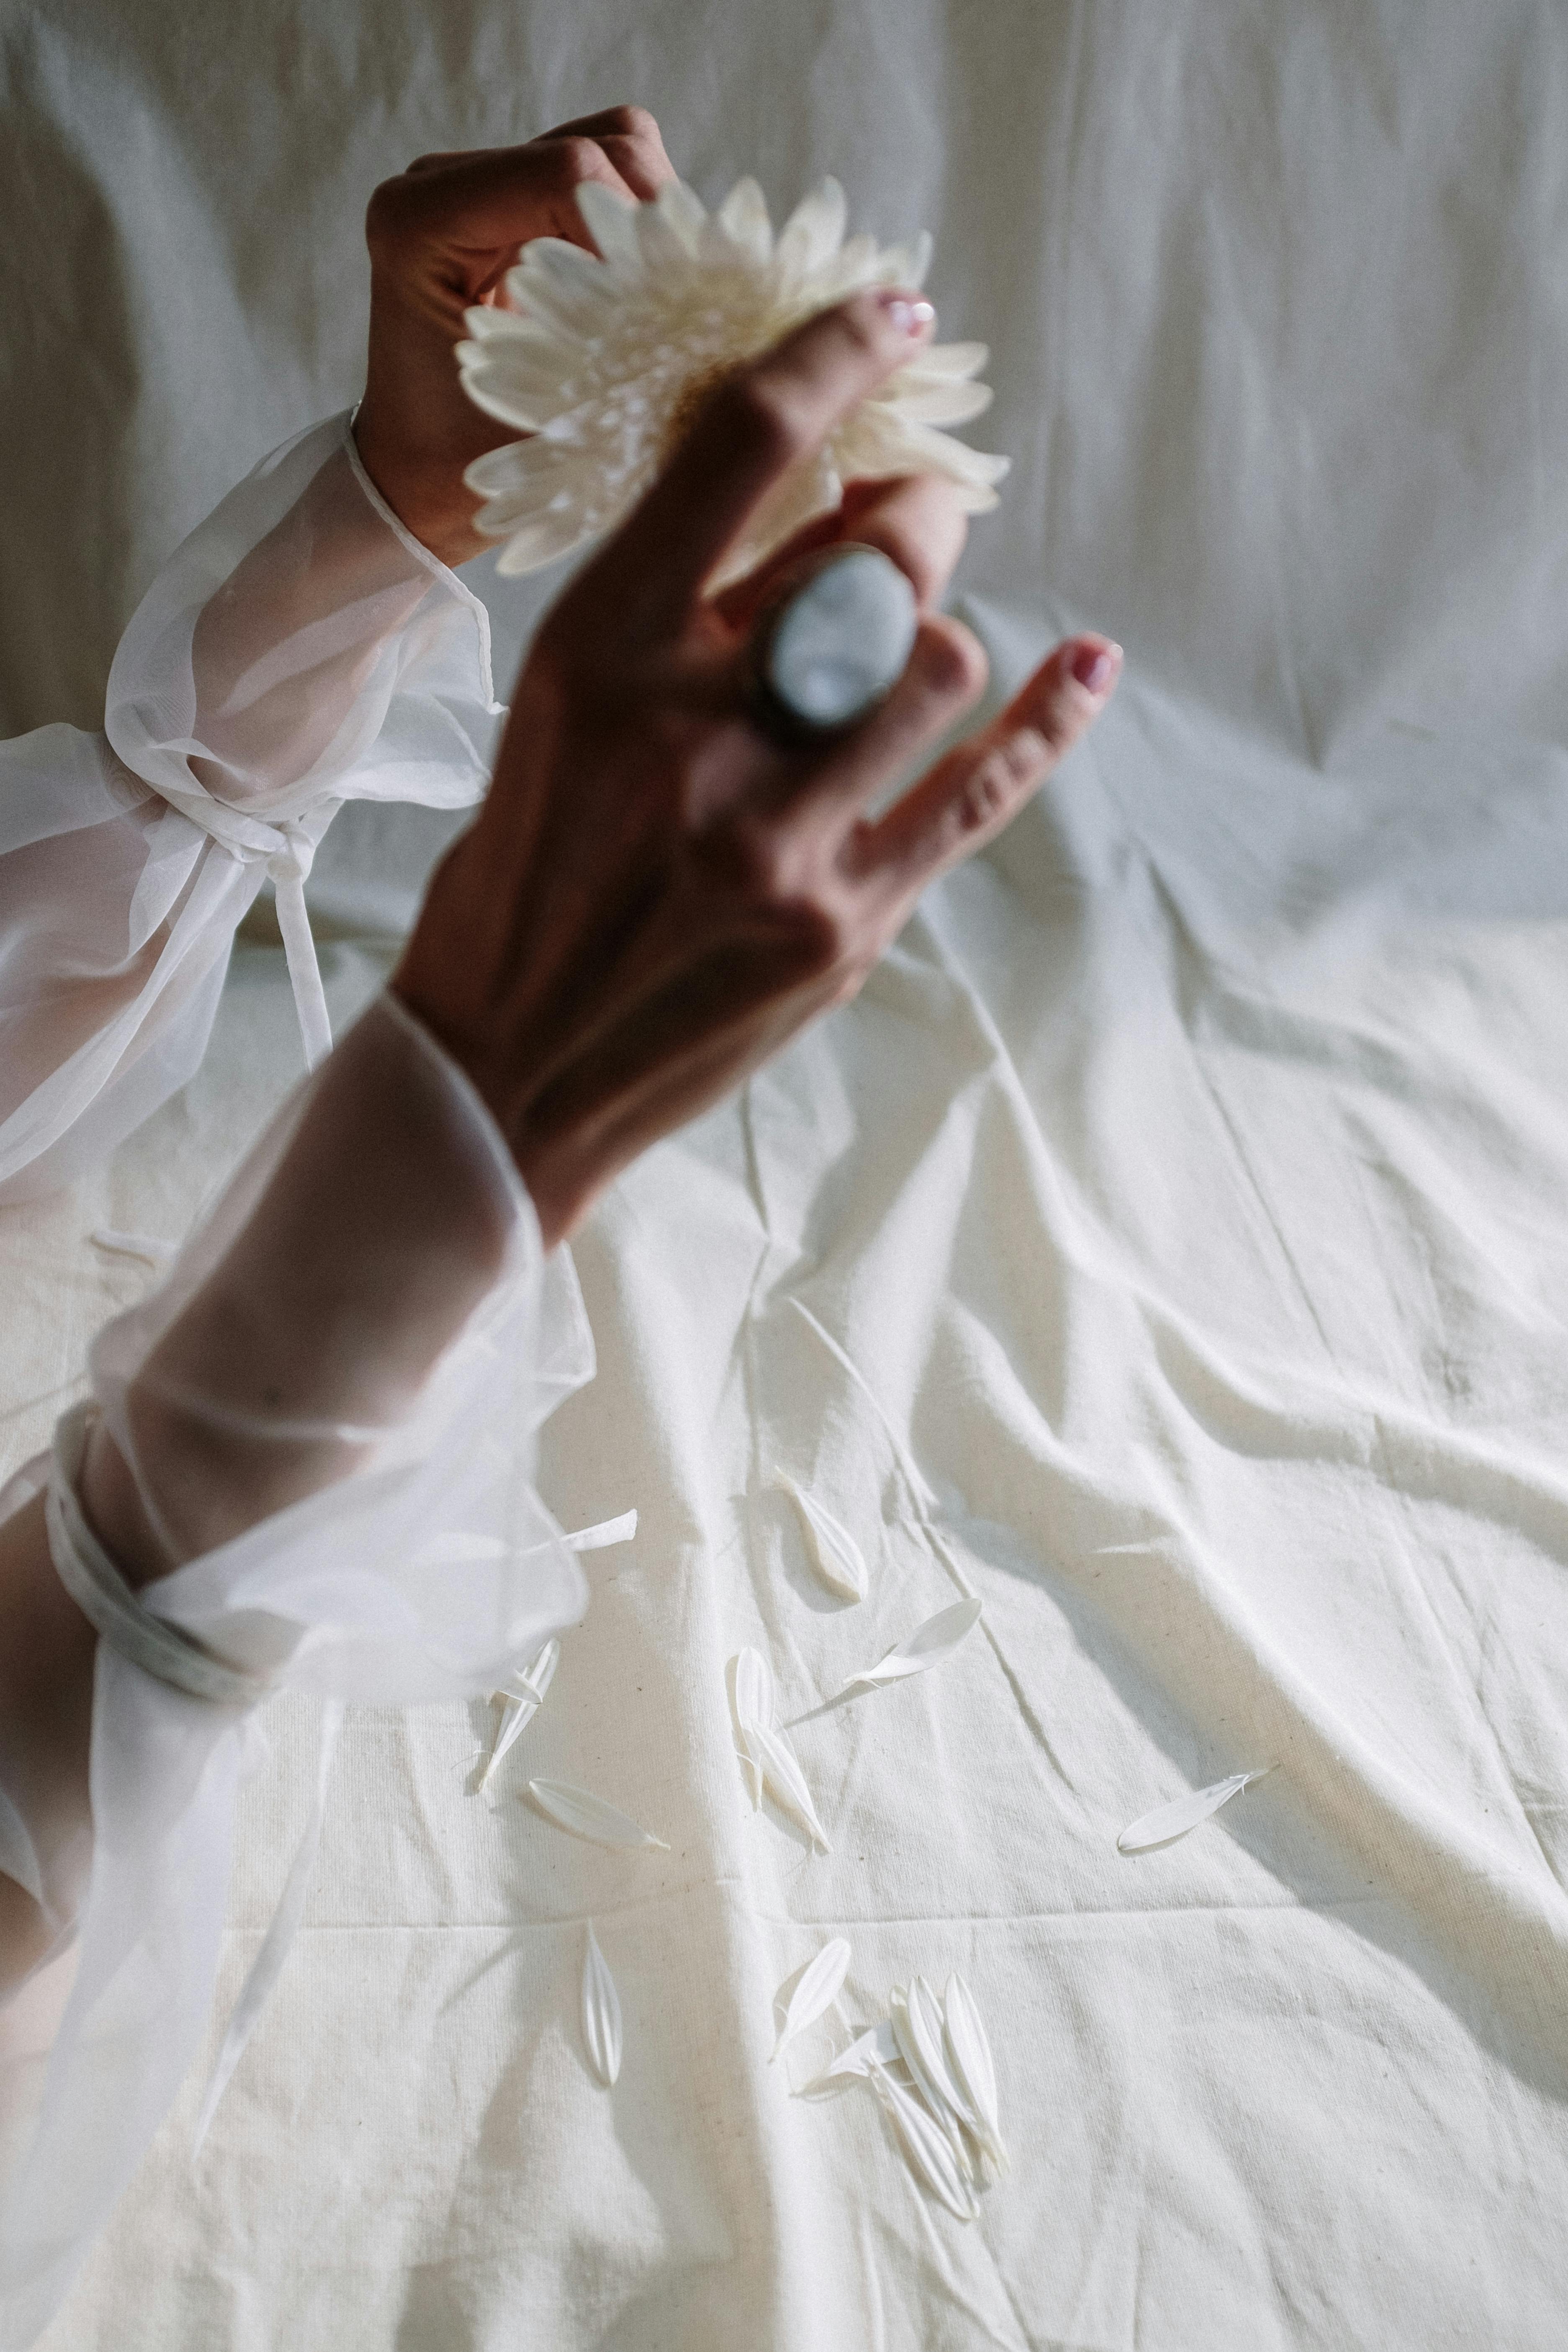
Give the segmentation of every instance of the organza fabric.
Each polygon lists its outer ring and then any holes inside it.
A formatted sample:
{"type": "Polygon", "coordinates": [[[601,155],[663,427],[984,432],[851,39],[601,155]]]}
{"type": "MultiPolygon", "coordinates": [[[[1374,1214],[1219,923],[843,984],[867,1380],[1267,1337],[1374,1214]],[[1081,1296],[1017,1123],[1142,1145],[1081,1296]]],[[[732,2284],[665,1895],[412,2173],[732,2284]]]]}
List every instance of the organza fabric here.
{"type": "MultiPolygon", "coordinates": [[[[542,1254],[535,1215],[502,1139],[466,1078],[390,995],[378,1001],[274,1120],[160,1287],[101,1332],[91,1358],[92,1396],[132,1470],[148,1518],[177,1565],[140,1594],[144,1611],[267,1692],[292,1688],[325,1700],[319,1799],[342,1702],[400,1704],[488,1693],[582,1612],[586,1590],[571,1549],[532,1486],[533,1433],[559,1400],[593,1373],[592,1343],[569,1255],[542,1254]],[[335,1167],[353,1213],[333,1221],[330,1281],[287,1414],[258,1409],[258,1351],[310,1295],[279,1254],[318,1219],[322,1167],[335,1167]],[[213,1355],[214,1330],[244,1335],[226,1361],[213,1355]]],[[[43,2328],[192,2063],[211,2005],[228,1876],[235,1788],[261,1751],[253,1706],[195,1696],[151,1673],[105,1638],[98,1648],[90,1764],[92,1836],[74,1983],[42,2084],[34,2138],[0,2205],[0,2346],[16,2352],[43,2328]]],[[[51,1871],[29,1816],[37,1796],[0,1728],[0,1832],[64,1937],[84,1857],[80,1837],[51,1871]]],[[[298,1918],[320,1821],[320,1801],[214,2081],[209,2113],[298,1918]]],[[[49,1474],[40,1458],[0,1496],[0,1517],[35,1493],[49,1474]]]]}
{"type": "Polygon", "coordinates": [[[465,807],[484,794],[496,720],[485,608],[390,512],[363,472],[344,415],[307,430],[263,461],[178,548],[135,612],[111,667],[102,735],[52,725],[0,747],[0,1202],[50,1191],[103,1156],[194,1073],[209,1033],[235,930],[266,878],[272,878],[310,1065],[331,1042],[302,898],[314,851],[336,810],[348,799],[413,801],[439,810],[465,807]]]}

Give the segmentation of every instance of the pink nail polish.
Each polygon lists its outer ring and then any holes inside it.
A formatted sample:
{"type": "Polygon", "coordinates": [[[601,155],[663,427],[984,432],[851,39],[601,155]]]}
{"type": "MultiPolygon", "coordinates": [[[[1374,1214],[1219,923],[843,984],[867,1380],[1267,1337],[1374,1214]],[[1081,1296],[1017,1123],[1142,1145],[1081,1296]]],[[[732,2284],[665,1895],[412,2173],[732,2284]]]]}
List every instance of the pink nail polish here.
{"type": "Polygon", "coordinates": [[[929,330],[935,319],[934,306],[922,299],[912,299],[893,291],[885,291],[879,296],[889,322],[897,331],[911,337],[923,333],[929,330]]]}
{"type": "Polygon", "coordinates": [[[1101,695],[1109,687],[1118,668],[1120,650],[1111,651],[1086,646],[1079,647],[1073,657],[1071,667],[1075,679],[1091,694],[1101,695]]]}

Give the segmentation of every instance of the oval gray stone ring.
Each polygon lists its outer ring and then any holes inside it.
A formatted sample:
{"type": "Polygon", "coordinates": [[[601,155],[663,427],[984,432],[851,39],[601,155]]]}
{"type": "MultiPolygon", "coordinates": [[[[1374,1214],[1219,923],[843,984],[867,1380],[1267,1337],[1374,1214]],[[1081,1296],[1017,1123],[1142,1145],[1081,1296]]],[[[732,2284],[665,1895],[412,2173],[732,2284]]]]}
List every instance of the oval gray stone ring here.
{"type": "Polygon", "coordinates": [[[795,741],[841,731],[865,717],[884,699],[905,669],[918,631],[919,616],[914,591],[905,573],[879,550],[858,542],[843,542],[809,558],[782,582],[753,634],[753,713],[765,730],[795,741]]]}

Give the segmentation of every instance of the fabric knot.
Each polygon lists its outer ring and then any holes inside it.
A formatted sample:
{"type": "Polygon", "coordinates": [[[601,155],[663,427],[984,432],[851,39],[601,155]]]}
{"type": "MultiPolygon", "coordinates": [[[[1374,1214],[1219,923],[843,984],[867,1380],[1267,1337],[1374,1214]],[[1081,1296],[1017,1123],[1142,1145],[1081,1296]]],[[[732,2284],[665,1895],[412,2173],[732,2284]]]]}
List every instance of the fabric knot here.
{"type": "Polygon", "coordinates": [[[275,886],[302,885],[309,877],[313,863],[316,843],[296,819],[279,821],[273,829],[280,837],[278,845],[268,857],[267,871],[275,886]]]}

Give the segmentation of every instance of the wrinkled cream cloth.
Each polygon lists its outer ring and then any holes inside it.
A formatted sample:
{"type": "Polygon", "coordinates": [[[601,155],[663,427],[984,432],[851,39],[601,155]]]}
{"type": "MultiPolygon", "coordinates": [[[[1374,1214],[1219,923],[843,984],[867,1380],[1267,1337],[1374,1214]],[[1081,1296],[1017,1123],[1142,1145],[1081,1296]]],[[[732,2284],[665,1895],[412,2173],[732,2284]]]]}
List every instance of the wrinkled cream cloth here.
{"type": "Polygon", "coordinates": [[[485,607],[391,514],[361,467],[344,415],[296,436],[247,476],[174,552],[137,609],[112,663],[102,735],[51,725],[0,747],[0,1201],[36,1197],[97,1161],[191,1076],[207,1041],[236,928],[268,877],[273,881],[308,1062],[318,1062],[331,1040],[302,893],[318,842],[345,800],[399,801],[453,810],[483,797],[496,719],[485,607]]]}

